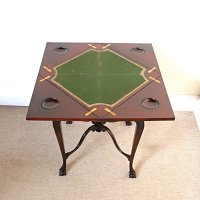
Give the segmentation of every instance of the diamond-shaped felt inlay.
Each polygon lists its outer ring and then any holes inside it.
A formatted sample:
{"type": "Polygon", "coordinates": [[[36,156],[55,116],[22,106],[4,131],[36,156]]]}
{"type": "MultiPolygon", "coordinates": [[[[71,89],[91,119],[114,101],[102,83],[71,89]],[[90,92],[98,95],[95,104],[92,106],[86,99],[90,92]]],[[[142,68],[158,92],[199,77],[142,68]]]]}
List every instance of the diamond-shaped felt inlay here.
{"type": "Polygon", "coordinates": [[[89,50],[78,56],[54,68],[56,73],[52,81],[58,85],[64,90],[68,92],[76,98],[89,106],[96,104],[105,104],[111,106],[118,102],[128,95],[133,92],[147,82],[148,82],[144,75],[145,68],[135,63],[112,51],[107,49],[108,50],[89,50]]]}

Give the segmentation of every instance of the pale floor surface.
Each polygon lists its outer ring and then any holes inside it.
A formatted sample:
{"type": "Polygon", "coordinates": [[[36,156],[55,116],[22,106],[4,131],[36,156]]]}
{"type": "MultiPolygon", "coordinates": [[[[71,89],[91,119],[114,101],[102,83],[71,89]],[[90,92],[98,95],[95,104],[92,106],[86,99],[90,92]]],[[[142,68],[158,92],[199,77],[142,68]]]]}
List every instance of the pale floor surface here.
{"type": "MultiPolygon", "coordinates": [[[[137,179],[128,179],[128,160],[118,152],[112,142],[108,134],[104,133],[91,132],[87,137],[78,151],[71,156],[67,162],[67,176],[63,177],[58,177],[58,169],[61,165],[61,156],[51,122],[44,122],[26,121],[25,119],[27,108],[13,107],[0,107],[1,116],[0,121],[0,200],[41,200],[65,200],[63,199],[72,200],[76,199],[85,200],[128,200],[132,199],[141,200],[200,200],[200,134],[194,116],[193,112],[175,112],[176,121],[154,122],[146,122],[144,131],[136,153],[134,165],[137,175],[137,179]]],[[[121,147],[125,152],[129,153],[132,142],[134,126],[126,127],[123,122],[115,123],[108,123],[108,127],[113,131],[121,147]]],[[[66,149],[71,150],[79,140],[84,131],[91,123],[76,122],[71,125],[66,125],[63,121],[63,129],[66,149]]]]}

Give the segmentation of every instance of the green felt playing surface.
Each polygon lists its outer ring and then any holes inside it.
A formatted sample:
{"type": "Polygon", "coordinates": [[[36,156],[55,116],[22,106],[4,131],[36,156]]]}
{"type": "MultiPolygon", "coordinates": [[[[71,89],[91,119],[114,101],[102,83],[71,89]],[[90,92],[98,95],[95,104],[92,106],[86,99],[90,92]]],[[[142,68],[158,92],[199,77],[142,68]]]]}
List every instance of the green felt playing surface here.
{"type": "Polygon", "coordinates": [[[99,103],[111,105],[115,103],[127,95],[132,91],[139,87],[148,81],[142,74],[145,69],[140,66],[109,50],[99,51],[94,50],[90,50],[55,68],[56,70],[56,74],[53,81],[65,90],[66,90],[82,101],[89,105],[91,105],[99,103]]]}

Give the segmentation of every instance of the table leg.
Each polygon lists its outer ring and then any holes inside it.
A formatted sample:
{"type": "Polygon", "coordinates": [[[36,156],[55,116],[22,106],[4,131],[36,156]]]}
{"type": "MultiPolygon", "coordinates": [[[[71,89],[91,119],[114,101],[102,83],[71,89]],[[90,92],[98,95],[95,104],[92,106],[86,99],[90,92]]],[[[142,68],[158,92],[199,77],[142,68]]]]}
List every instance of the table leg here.
{"type": "Polygon", "coordinates": [[[136,174],[133,168],[133,162],[134,158],[137,148],[138,145],[144,128],[144,121],[135,121],[136,125],[135,133],[134,135],[132,147],[131,154],[127,154],[123,151],[122,151],[117,142],[114,135],[110,129],[108,127],[104,126],[103,126],[106,131],[108,132],[112,139],[118,151],[124,155],[128,159],[129,163],[129,178],[136,178],[136,174]]]}
{"type": "Polygon", "coordinates": [[[95,123],[85,131],[76,147],[71,151],[66,153],[65,150],[63,138],[62,133],[61,125],[61,121],[53,121],[53,125],[55,132],[59,145],[63,160],[63,164],[60,169],[59,171],[59,175],[62,176],[66,175],[66,159],[80,147],[88,133],[91,131],[104,132],[108,132],[112,139],[118,151],[124,155],[125,156],[126,156],[130,163],[129,164],[129,178],[136,178],[136,174],[133,168],[133,162],[136,151],[144,128],[144,121],[136,121],[136,124],[135,135],[134,135],[132,147],[131,154],[127,154],[121,150],[111,130],[107,127],[101,122],[97,122],[95,123]]]}
{"type": "Polygon", "coordinates": [[[132,122],[130,121],[125,121],[126,126],[131,126],[132,124],[132,122]]]}
{"type": "Polygon", "coordinates": [[[66,121],[66,124],[72,124],[74,122],[70,121],[66,121]]]}
{"type": "Polygon", "coordinates": [[[61,126],[61,121],[53,121],[53,127],[57,138],[57,142],[58,141],[61,153],[62,154],[63,164],[59,170],[59,175],[62,176],[66,175],[66,159],[65,150],[63,138],[61,126]]]}
{"type": "Polygon", "coordinates": [[[76,147],[72,150],[68,152],[65,152],[64,142],[63,138],[61,125],[61,121],[53,121],[53,125],[54,129],[59,145],[63,160],[63,164],[59,170],[59,175],[62,176],[66,175],[66,161],[70,155],[74,153],[81,145],[86,137],[88,133],[94,129],[94,125],[93,125],[86,130],[82,136],[79,142],[76,147]]]}
{"type": "Polygon", "coordinates": [[[129,164],[129,170],[130,168],[129,174],[129,178],[136,178],[136,174],[133,168],[133,162],[136,150],[140,140],[144,127],[144,121],[136,121],[136,125],[135,134],[133,139],[133,143],[130,157],[129,158],[130,163],[129,164]]]}

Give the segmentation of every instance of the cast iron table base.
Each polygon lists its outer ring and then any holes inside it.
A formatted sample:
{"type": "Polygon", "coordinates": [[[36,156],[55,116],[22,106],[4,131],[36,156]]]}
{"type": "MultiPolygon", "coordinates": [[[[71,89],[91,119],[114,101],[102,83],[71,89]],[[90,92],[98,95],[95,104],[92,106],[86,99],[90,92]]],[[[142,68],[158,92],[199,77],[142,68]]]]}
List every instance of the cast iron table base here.
{"type": "MultiPolygon", "coordinates": [[[[133,168],[133,162],[136,150],[142,134],[144,127],[144,121],[135,121],[136,125],[135,132],[132,145],[131,154],[126,154],[126,153],[122,151],[117,142],[114,135],[110,129],[104,125],[107,122],[91,122],[94,124],[88,128],[83,134],[79,142],[75,148],[73,150],[66,153],[65,150],[63,136],[62,134],[61,121],[53,121],[53,125],[55,132],[59,145],[61,151],[63,162],[63,163],[60,169],[59,170],[59,175],[62,176],[66,175],[66,161],[71,154],[73,153],[80,147],[88,133],[91,131],[95,132],[107,132],[110,136],[113,141],[114,144],[119,152],[124,155],[128,159],[129,163],[129,178],[136,178],[136,173],[134,169],[133,168]]],[[[132,124],[127,124],[130,125],[132,124]]]]}

